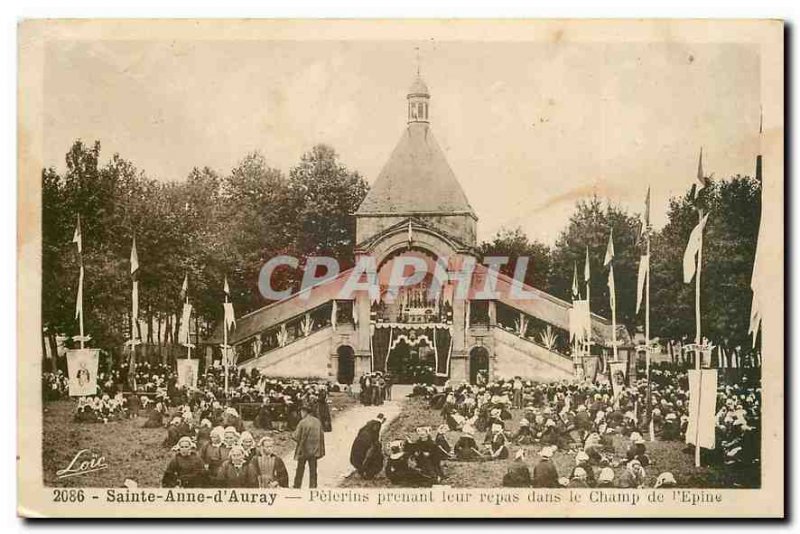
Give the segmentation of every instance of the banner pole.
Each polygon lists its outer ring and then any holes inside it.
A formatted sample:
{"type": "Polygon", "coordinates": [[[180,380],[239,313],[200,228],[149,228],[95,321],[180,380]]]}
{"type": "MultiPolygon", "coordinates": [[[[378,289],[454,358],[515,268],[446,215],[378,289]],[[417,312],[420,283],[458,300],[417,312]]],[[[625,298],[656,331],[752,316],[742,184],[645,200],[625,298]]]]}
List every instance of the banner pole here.
{"type": "MultiPolygon", "coordinates": [[[[590,298],[591,280],[591,276],[586,282],[587,318],[587,323],[586,346],[584,361],[590,360],[591,358],[592,330],[591,315],[591,302],[590,298]]],[[[587,248],[587,263],[588,261],[588,246],[587,248]]]]}
{"type": "Polygon", "coordinates": [[[84,329],[84,321],[83,298],[83,288],[84,268],[83,264],[82,253],[80,253],[80,274],[79,281],[80,287],[79,291],[80,299],[80,313],[79,317],[80,339],[80,345],[82,351],[85,348],[84,329]]]}
{"type": "Polygon", "coordinates": [[[647,270],[645,282],[646,283],[645,306],[645,332],[646,364],[646,373],[647,387],[646,391],[647,397],[646,406],[649,431],[650,437],[650,441],[655,441],[654,430],[654,425],[652,419],[652,397],[651,370],[650,330],[650,232],[648,227],[647,232],[647,270]]]}
{"type": "MultiPolygon", "coordinates": [[[[702,264],[703,236],[703,229],[701,226],[700,231],[700,241],[698,249],[696,276],[695,300],[696,316],[696,333],[695,368],[698,372],[698,398],[695,404],[697,408],[697,416],[695,428],[696,433],[695,440],[695,467],[701,467],[699,438],[700,432],[699,410],[702,393],[702,385],[701,362],[702,355],[700,349],[701,342],[700,287],[702,264]]],[[[698,210],[699,220],[699,224],[702,224],[703,216],[702,208],[698,210]]]]}
{"type": "MultiPolygon", "coordinates": [[[[187,358],[191,361],[191,313],[187,318],[187,344],[186,342],[187,348],[187,358]]],[[[189,302],[188,293],[188,289],[186,297],[185,302],[187,305],[189,302]]]]}
{"type": "MultiPolygon", "coordinates": [[[[229,374],[228,335],[228,329],[226,320],[223,318],[223,348],[224,371],[225,375],[224,382],[224,387],[226,402],[226,404],[228,399],[229,385],[229,374]]],[[[228,298],[226,294],[225,300],[226,304],[228,302],[228,298]]]]}
{"type": "Polygon", "coordinates": [[[613,282],[613,294],[611,294],[611,298],[612,324],[612,343],[613,357],[615,362],[619,361],[617,344],[616,311],[616,304],[615,285],[613,265],[613,259],[610,268],[610,276],[613,282]]]}

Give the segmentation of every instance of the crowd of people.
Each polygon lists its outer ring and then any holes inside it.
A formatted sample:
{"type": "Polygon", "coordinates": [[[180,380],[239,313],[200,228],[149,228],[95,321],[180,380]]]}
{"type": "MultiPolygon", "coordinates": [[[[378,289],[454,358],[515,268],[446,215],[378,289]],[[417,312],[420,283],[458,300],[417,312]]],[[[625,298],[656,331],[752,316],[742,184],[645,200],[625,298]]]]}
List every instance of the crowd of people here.
{"type": "MultiPolygon", "coordinates": [[[[410,393],[433,412],[430,426],[417,427],[411,435],[382,443],[383,415],[367,422],[357,435],[350,452],[350,462],[365,480],[383,473],[392,484],[405,487],[423,487],[447,482],[447,462],[507,461],[507,471],[499,483],[508,487],[611,487],[636,488],[649,484],[659,487],[674,487],[680,482],[666,470],[653,481],[645,477],[648,470],[661,471],[661,463],[648,447],[652,440],[684,442],[689,419],[689,389],[686,371],[667,366],[652,368],[650,386],[643,378],[615,391],[611,384],[581,382],[539,383],[517,377],[471,384],[446,382],[443,386],[416,384],[410,393]],[[532,467],[527,463],[529,455],[539,458],[532,467]]],[[[286,466],[274,453],[274,440],[268,434],[256,440],[253,432],[290,431],[297,441],[297,475],[301,481],[307,466],[312,487],[316,487],[316,462],[324,453],[324,433],[333,429],[328,396],[339,386],[323,382],[269,378],[257,372],[232,371],[228,378],[229,390],[225,400],[223,369],[211,368],[194,387],[178,386],[176,372],[166,365],[144,363],[136,369],[137,393],[122,393],[123,373],[105,370],[98,377],[98,395],[78,398],[73,419],[81,423],[107,423],[126,418],[145,417],[144,427],[166,429],[163,445],[176,451],[163,476],[164,486],[198,487],[202,486],[285,487],[289,484],[286,466]],[[253,422],[251,431],[244,430],[245,408],[253,422]]],[[[703,464],[723,465],[750,471],[760,463],[761,391],[758,383],[742,375],[736,383],[720,383],[716,395],[716,448],[703,451],[703,464]]],[[[360,376],[358,398],[362,404],[378,406],[391,399],[392,377],[376,372],[360,376]]],[[[67,376],[58,371],[43,374],[44,395],[51,400],[68,395],[67,376]]]]}
{"type": "MultiPolygon", "coordinates": [[[[294,430],[300,420],[300,405],[305,404],[315,407],[315,413],[320,420],[325,431],[331,431],[331,416],[328,401],[329,392],[339,391],[339,385],[321,381],[280,379],[264,376],[257,369],[250,372],[231,370],[228,379],[229,385],[227,399],[224,387],[224,370],[220,367],[212,367],[198,379],[197,386],[179,385],[177,373],[167,364],[142,362],[136,369],[136,391],[130,391],[124,371],[115,370],[98,372],[98,393],[93,396],[79,397],[73,413],[74,421],[82,423],[108,422],[144,414],[147,418],[144,426],[150,428],[163,427],[176,416],[183,417],[187,411],[192,413],[193,426],[198,426],[200,421],[207,419],[216,426],[220,424],[226,411],[241,407],[248,419],[253,419],[255,428],[266,430],[294,430]]],[[[69,397],[68,378],[60,371],[43,373],[43,393],[47,401],[69,397]]]]}
{"type": "MultiPolygon", "coordinates": [[[[162,486],[190,488],[209,487],[238,487],[269,488],[289,486],[289,475],[285,463],[275,450],[275,440],[271,435],[265,435],[256,440],[251,432],[243,430],[242,422],[235,410],[228,408],[223,411],[223,419],[217,427],[208,419],[201,420],[198,427],[192,428],[191,412],[186,411],[184,417],[176,417],[170,424],[165,445],[172,446],[175,454],[166,467],[162,479],[162,486]]],[[[291,435],[296,442],[295,457],[297,464],[293,486],[299,489],[304,478],[306,465],[309,469],[309,487],[316,487],[317,470],[316,461],[324,455],[324,433],[321,423],[314,413],[315,407],[304,403],[300,407],[300,420],[291,435]]]]}
{"type": "Polygon", "coordinates": [[[368,406],[373,405],[377,406],[383,404],[385,400],[391,400],[391,395],[393,382],[393,378],[389,373],[385,374],[379,371],[363,373],[359,380],[359,400],[363,405],[368,406]]]}
{"type": "MultiPolygon", "coordinates": [[[[448,383],[443,387],[421,384],[415,385],[410,396],[422,399],[441,416],[441,425],[434,430],[429,427],[416,428],[416,435],[388,443],[385,460],[385,475],[393,484],[409,487],[427,486],[439,483],[446,477],[443,462],[473,462],[512,459],[501,484],[512,487],[644,487],[647,469],[659,469],[659,461],[651,457],[645,437],[661,441],[684,442],[688,423],[688,381],[686,372],[664,366],[652,370],[651,405],[647,407],[647,380],[639,380],[615,394],[610,384],[572,383],[535,383],[518,377],[477,385],[448,383]],[[569,473],[559,473],[553,458],[556,451],[562,451],[570,466],[569,473]],[[534,451],[539,458],[532,471],[526,463],[526,455],[534,451]],[[455,432],[458,437],[452,445],[447,437],[455,432]]],[[[760,388],[743,377],[739,383],[720,385],[717,391],[716,436],[717,448],[703,451],[703,462],[747,470],[760,462],[760,388]]],[[[380,470],[375,452],[350,460],[364,478],[373,478],[380,470]]],[[[678,482],[673,474],[665,471],[656,478],[654,487],[674,487],[678,482]]],[[[693,445],[683,450],[692,453],[693,445]]]]}
{"type": "Polygon", "coordinates": [[[68,377],[60,369],[53,372],[47,371],[42,373],[42,392],[43,400],[48,401],[53,401],[62,399],[69,396],[68,377]]]}

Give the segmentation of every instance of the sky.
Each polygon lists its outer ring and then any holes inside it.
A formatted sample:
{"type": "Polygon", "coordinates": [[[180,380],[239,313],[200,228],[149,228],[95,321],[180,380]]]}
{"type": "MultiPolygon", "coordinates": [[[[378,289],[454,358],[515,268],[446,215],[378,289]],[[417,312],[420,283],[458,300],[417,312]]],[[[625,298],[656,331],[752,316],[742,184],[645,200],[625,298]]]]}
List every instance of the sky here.
{"type": "Polygon", "coordinates": [[[271,165],[287,173],[315,143],[333,146],[343,163],[372,183],[402,135],[406,119],[406,94],[418,67],[431,92],[431,126],[478,217],[478,240],[490,239],[499,229],[521,227],[530,237],[552,245],[574,211],[576,201],[596,196],[635,213],[641,212],[648,185],[652,187],[652,218],[657,229],[665,223],[669,198],[688,190],[696,176],[698,152],[703,146],[705,170],[718,178],[752,173],[759,144],[760,66],[758,47],[740,44],[423,41],[152,41],[61,40],[47,46],[44,77],[44,164],[63,171],[65,154],[74,140],[101,141],[103,162],[117,152],[156,180],[183,180],[194,167],[208,166],[225,175],[249,152],[259,150],[271,165]]]}

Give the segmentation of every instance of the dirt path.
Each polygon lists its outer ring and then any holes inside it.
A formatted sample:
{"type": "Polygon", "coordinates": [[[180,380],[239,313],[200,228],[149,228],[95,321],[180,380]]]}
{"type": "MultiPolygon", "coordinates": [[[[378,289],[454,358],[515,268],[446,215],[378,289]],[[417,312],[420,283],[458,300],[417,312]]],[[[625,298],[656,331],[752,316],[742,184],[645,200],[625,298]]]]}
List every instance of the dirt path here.
{"type": "MultiPolygon", "coordinates": [[[[333,423],[333,431],[325,434],[325,443],[326,455],[318,462],[318,487],[322,488],[339,486],[343,479],[353,471],[349,461],[350,450],[353,441],[361,427],[380,413],[384,414],[386,418],[383,428],[384,432],[391,421],[399,415],[405,396],[394,395],[395,400],[387,401],[382,406],[366,406],[358,405],[337,416],[333,423]]],[[[293,482],[297,463],[294,459],[293,450],[282,457],[289,472],[290,486],[293,482]]],[[[303,488],[308,486],[308,474],[306,473],[303,482],[303,488]]]]}

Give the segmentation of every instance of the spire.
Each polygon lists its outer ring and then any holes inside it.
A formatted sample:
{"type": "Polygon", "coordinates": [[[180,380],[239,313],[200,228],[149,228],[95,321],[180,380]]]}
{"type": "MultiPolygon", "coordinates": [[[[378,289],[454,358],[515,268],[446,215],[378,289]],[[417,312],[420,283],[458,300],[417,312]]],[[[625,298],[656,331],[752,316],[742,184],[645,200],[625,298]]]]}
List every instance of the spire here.
{"type": "Polygon", "coordinates": [[[427,86],[419,74],[419,62],[417,68],[417,74],[407,94],[408,106],[408,123],[429,123],[429,108],[430,94],[427,86]]]}
{"type": "Polygon", "coordinates": [[[433,134],[428,122],[429,89],[420,76],[416,77],[408,92],[408,124],[399,142],[356,213],[361,216],[380,214],[414,215],[435,213],[453,215],[466,215],[477,218],[433,134]]]}

